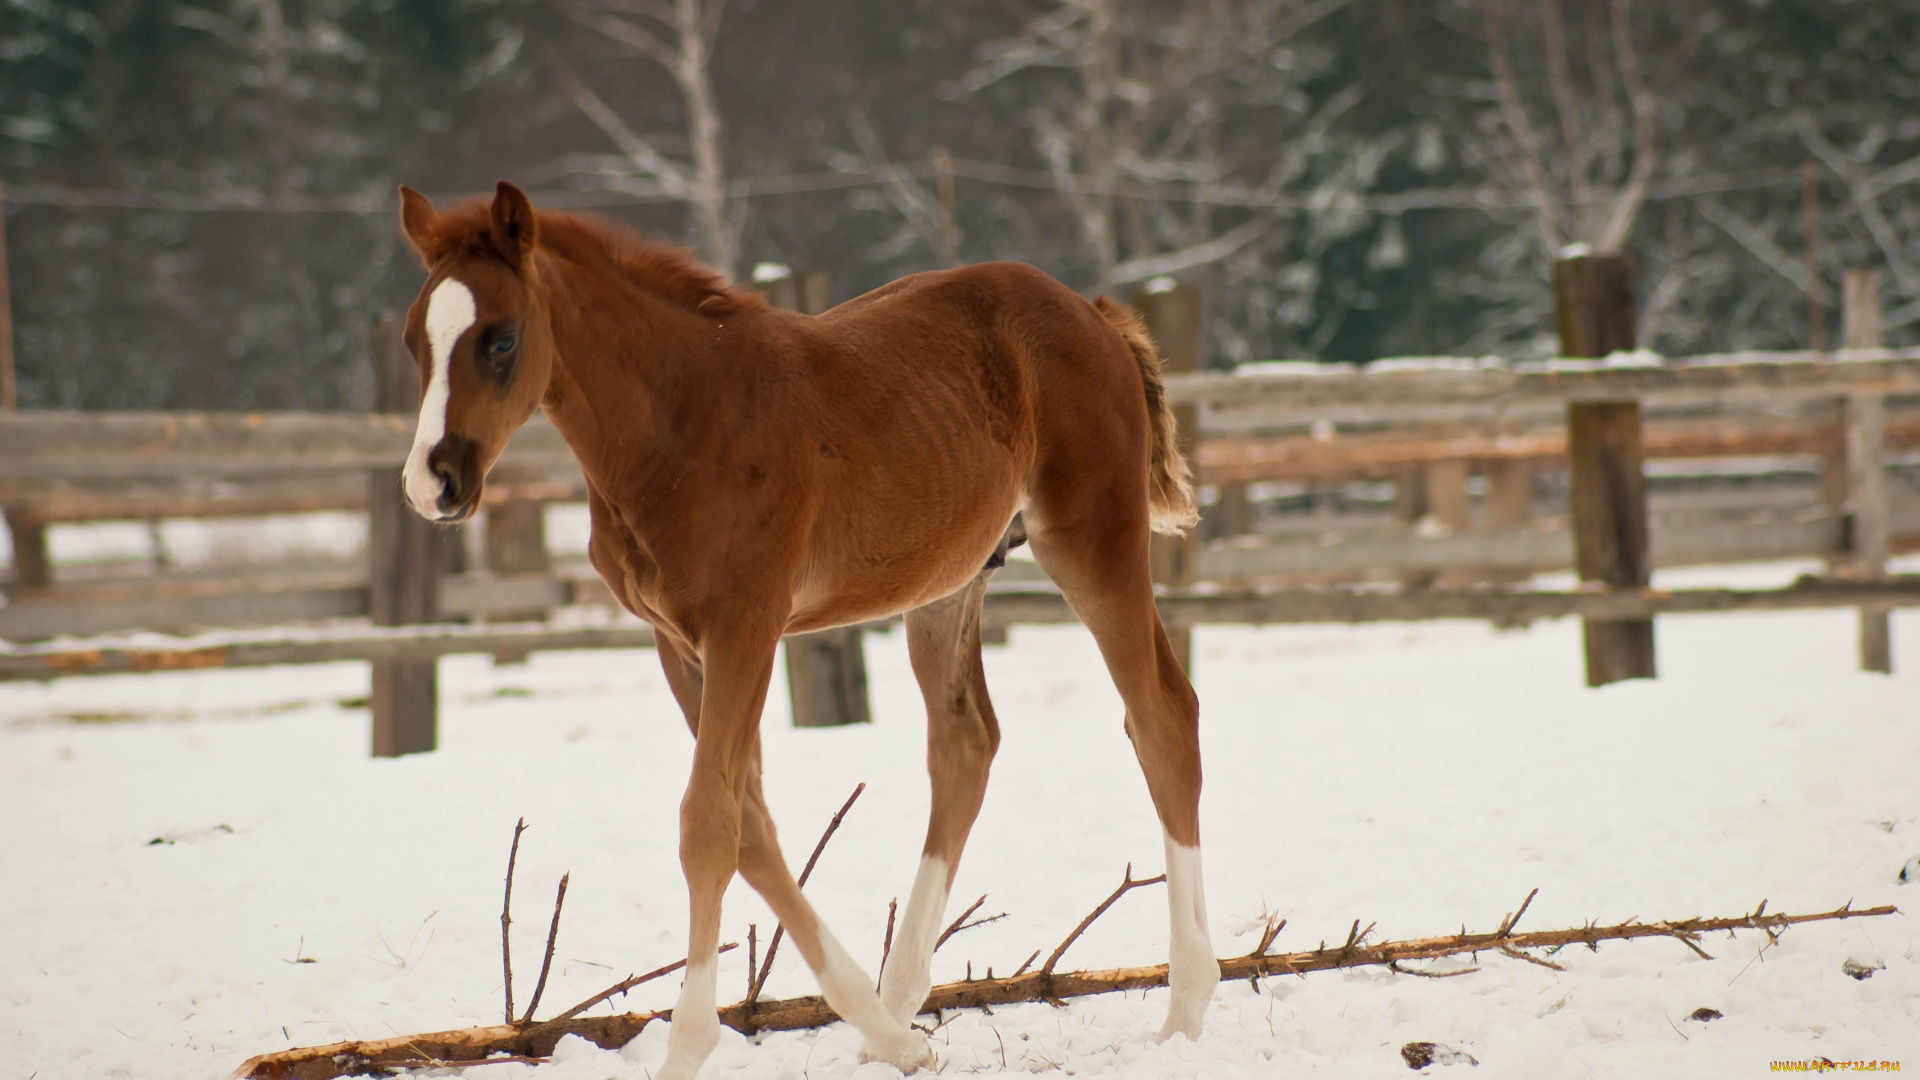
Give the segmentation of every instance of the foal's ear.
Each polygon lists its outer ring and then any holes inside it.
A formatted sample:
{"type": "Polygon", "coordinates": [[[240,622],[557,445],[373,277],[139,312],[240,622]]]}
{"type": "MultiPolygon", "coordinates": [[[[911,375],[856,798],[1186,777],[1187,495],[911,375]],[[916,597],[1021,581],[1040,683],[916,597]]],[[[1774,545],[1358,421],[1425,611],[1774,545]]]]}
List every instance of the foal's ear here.
{"type": "Polygon", "coordinates": [[[403,184],[398,187],[401,200],[401,223],[403,231],[418,254],[425,260],[431,262],[432,255],[438,236],[438,214],[428,198],[419,192],[403,184]]]}
{"type": "Polygon", "coordinates": [[[537,221],[528,196],[517,186],[502,180],[497,185],[495,198],[491,208],[492,240],[499,254],[518,270],[537,242],[537,221]]]}

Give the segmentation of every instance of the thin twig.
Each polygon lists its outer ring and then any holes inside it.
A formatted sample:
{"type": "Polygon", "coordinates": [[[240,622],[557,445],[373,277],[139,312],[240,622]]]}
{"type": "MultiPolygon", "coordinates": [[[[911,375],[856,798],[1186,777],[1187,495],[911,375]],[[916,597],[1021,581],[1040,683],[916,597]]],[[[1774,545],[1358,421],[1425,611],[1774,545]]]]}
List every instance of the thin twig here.
{"type": "Polygon", "coordinates": [[[1008,918],[1007,913],[1001,913],[969,922],[968,918],[984,904],[987,894],[983,894],[941,933],[937,939],[933,951],[937,952],[949,939],[958,933],[1008,918]]]}
{"type": "Polygon", "coordinates": [[[878,989],[879,980],[883,979],[885,967],[890,954],[891,943],[894,931],[897,912],[897,898],[890,898],[887,921],[883,941],[883,952],[877,976],[876,993],[878,989]]]}
{"type": "Polygon", "coordinates": [[[746,967],[747,995],[752,996],[758,967],[757,924],[750,924],[748,939],[749,954],[746,967]]]}
{"type": "Polygon", "coordinates": [[[1280,931],[1285,927],[1287,920],[1283,918],[1277,919],[1269,915],[1257,946],[1247,955],[1254,956],[1265,955],[1280,931]]]}
{"type": "Polygon", "coordinates": [[[1359,927],[1359,919],[1355,919],[1347,940],[1343,945],[1340,951],[1341,955],[1347,955],[1358,945],[1363,943],[1366,937],[1370,936],[1377,924],[1370,922],[1364,931],[1359,927]]]}
{"type": "MultiPolygon", "coordinates": [[[[812,852],[796,882],[797,886],[804,886],[828,842],[840,826],[846,814],[864,790],[865,784],[861,782],[830,821],[812,852]]],[[[750,1006],[757,1001],[771,970],[775,954],[784,935],[784,923],[778,923],[772,936],[758,974],[754,979],[744,1004],[750,1006]]]]}
{"type": "Polygon", "coordinates": [[[516,823],[511,846],[509,862],[506,874],[501,923],[502,954],[504,973],[504,1021],[509,1024],[514,1023],[513,979],[509,930],[510,922],[511,897],[518,849],[521,837],[526,827],[523,816],[516,823]]]}
{"type": "Polygon", "coordinates": [[[1075,940],[1099,917],[1126,893],[1137,887],[1166,882],[1165,873],[1149,879],[1136,880],[1131,877],[1130,862],[1123,873],[1123,883],[1081,921],[1050,955],[1039,971],[1044,975],[1051,975],[1057,963],[1075,940]]]}
{"type": "Polygon", "coordinates": [[[950,937],[959,931],[968,918],[984,904],[987,894],[983,894],[949,924],[937,939],[934,947],[935,951],[950,937]]]}
{"type": "Polygon", "coordinates": [[[1510,957],[1557,971],[1565,972],[1566,968],[1554,962],[1532,956],[1504,944],[1497,946],[1501,952],[1510,957]]]}
{"type": "Polygon", "coordinates": [[[1478,966],[1471,967],[1445,972],[1432,972],[1400,967],[1397,961],[1390,961],[1387,965],[1388,969],[1396,973],[1428,978],[1445,978],[1454,977],[1480,971],[1478,966]]]}
{"type": "Polygon", "coordinates": [[[531,1022],[547,983],[554,952],[564,901],[570,878],[570,872],[563,875],[559,882],[553,914],[540,972],[533,995],[520,1022],[526,1024],[531,1022]]]}
{"type": "Polygon", "coordinates": [[[1764,962],[1764,952],[1779,942],[1778,936],[1769,931],[1769,940],[1758,949],[1754,958],[1748,961],[1734,977],[1727,982],[1729,987],[1736,981],[1757,961],[1764,962]]]}
{"type": "Polygon", "coordinates": [[[1040,950],[1036,949],[1019,967],[1014,973],[1015,977],[1025,973],[1032,964],[1039,956],[1040,950]]]}
{"type": "Polygon", "coordinates": [[[1515,926],[1539,891],[1536,886],[1523,901],[1518,910],[1503,920],[1498,935],[1502,937],[1510,936],[1515,926]]]}
{"type": "Polygon", "coordinates": [[[1681,928],[1674,928],[1666,924],[1659,924],[1663,929],[1668,929],[1671,935],[1703,959],[1711,960],[1714,959],[1696,944],[1697,933],[1681,928]]]}
{"type": "MultiPolygon", "coordinates": [[[[544,1027],[572,1019],[596,1005],[639,985],[682,969],[687,965],[687,961],[682,959],[644,974],[627,978],[540,1025],[544,1027]]],[[[738,947],[737,943],[724,943],[716,951],[716,955],[725,953],[738,947]]]]}

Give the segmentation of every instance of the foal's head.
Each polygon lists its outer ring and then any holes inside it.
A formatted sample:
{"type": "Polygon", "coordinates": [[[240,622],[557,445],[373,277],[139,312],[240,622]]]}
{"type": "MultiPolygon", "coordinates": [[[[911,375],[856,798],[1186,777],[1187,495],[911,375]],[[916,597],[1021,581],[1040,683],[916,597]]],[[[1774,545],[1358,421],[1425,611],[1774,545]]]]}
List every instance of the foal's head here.
{"type": "Polygon", "coordinates": [[[403,474],[405,493],[414,510],[430,520],[452,522],[468,519],[478,507],[486,474],[515,430],[531,416],[546,392],[553,363],[553,341],[548,313],[538,290],[534,256],[538,225],[527,195],[515,186],[501,182],[490,208],[476,204],[441,215],[422,194],[402,185],[402,228],[428,269],[426,284],[408,312],[404,341],[420,367],[423,393],[415,440],[403,474]]]}

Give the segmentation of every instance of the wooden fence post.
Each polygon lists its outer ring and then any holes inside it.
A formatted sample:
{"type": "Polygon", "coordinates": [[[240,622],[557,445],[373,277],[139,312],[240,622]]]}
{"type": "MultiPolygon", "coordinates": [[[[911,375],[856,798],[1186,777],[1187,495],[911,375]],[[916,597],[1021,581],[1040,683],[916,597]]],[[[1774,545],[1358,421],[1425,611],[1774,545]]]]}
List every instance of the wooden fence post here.
{"type": "MultiPolygon", "coordinates": [[[[485,568],[491,574],[504,577],[519,576],[546,576],[551,569],[545,526],[545,504],[531,499],[511,499],[489,505],[485,511],[483,542],[485,568]]],[[[496,485],[544,481],[546,471],[536,466],[495,466],[490,479],[496,485]]],[[[488,612],[487,619],[501,621],[535,621],[547,619],[551,613],[545,607],[513,611],[488,612]]],[[[494,664],[524,663],[530,654],[524,651],[495,652],[492,657],[494,664]]]]}
{"type": "MultiPolygon", "coordinates": [[[[400,468],[373,469],[368,476],[370,621],[382,626],[437,622],[439,581],[444,568],[446,539],[407,505],[402,490],[400,468]]],[[[434,661],[412,662],[375,661],[371,666],[372,753],[380,758],[434,750],[437,740],[437,665],[434,661]]],[[[372,330],[373,411],[412,415],[419,409],[419,371],[402,343],[400,318],[390,311],[377,320],[372,330]]]]}
{"type": "MultiPolygon", "coordinates": [[[[1885,578],[1890,544],[1890,512],[1885,463],[1885,397],[1879,393],[1851,393],[1846,402],[1847,515],[1852,574],[1861,580],[1885,578]]],[[[1843,344],[1846,349],[1878,348],[1882,345],[1880,286],[1878,270],[1846,270],[1843,281],[1843,344]]],[[[1889,608],[1870,604],[1859,609],[1859,657],[1862,671],[1892,673],[1889,608]]]]}
{"type": "Polygon", "coordinates": [[[1226,481],[1218,484],[1218,497],[1211,510],[1217,521],[1210,535],[1219,538],[1245,536],[1253,532],[1253,505],[1248,493],[1248,484],[1244,481],[1226,481]]]}
{"type": "MultiPolygon", "coordinates": [[[[1162,278],[1135,292],[1132,305],[1139,311],[1162,356],[1164,372],[1173,373],[1200,370],[1203,332],[1200,289],[1190,283],[1171,284],[1162,278]]],[[[1156,534],[1152,537],[1151,560],[1154,582],[1177,587],[1190,586],[1194,580],[1198,549],[1194,534],[1178,537],[1156,534]]],[[[1180,404],[1174,408],[1178,444],[1189,463],[1197,462],[1198,407],[1180,404]]],[[[1168,640],[1183,669],[1191,676],[1191,629],[1167,629],[1168,640]]]]}
{"type": "Polygon", "coordinates": [[[1483,511],[1482,528],[1488,532],[1523,527],[1533,521],[1533,463],[1523,459],[1506,459],[1487,463],[1484,470],[1487,480],[1487,494],[1483,511]]]}
{"type": "Polygon", "coordinates": [[[16,599],[52,585],[52,574],[45,523],[33,515],[31,507],[22,503],[5,507],[5,515],[12,548],[12,575],[8,596],[16,599]]]}
{"type": "MultiPolygon", "coordinates": [[[[871,722],[864,651],[864,632],[857,627],[841,627],[808,634],[790,635],[785,638],[785,656],[793,723],[797,727],[822,727],[871,722]]],[[[831,307],[831,278],[825,271],[806,271],[760,283],[771,305],[817,315],[831,307]]]]}
{"type": "MultiPolygon", "coordinates": [[[[1569,403],[1568,410],[1568,447],[1571,464],[1571,511],[1578,577],[1614,588],[1646,588],[1650,583],[1647,503],[1641,440],[1641,411],[1638,401],[1569,403]]],[[[1631,260],[1624,255],[1563,258],[1552,265],[1556,320],[1561,356],[1573,358],[1598,358],[1635,348],[1636,321],[1631,260]]],[[[1618,620],[1583,619],[1587,684],[1595,687],[1630,678],[1653,678],[1656,672],[1652,619],[1618,620]]]]}

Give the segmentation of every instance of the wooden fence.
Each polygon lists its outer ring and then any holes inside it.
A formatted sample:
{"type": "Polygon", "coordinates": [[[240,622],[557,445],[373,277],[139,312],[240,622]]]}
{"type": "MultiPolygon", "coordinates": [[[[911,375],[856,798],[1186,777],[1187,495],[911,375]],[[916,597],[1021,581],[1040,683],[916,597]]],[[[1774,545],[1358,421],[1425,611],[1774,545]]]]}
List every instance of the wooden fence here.
{"type": "MultiPolygon", "coordinates": [[[[1263,623],[1478,617],[1508,624],[1570,615],[1586,619],[1589,682],[1652,675],[1652,616],[1677,612],[1862,607],[1864,666],[1886,671],[1885,609],[1920,604],[1920,582],[1884,577],[1887,552],[1920,544],[1920,499],[1887,482],[1885,450],[1920,446],[1920,414],[1900,401],[1920,394],[1920,350],[1888,351],[1850,329],[1847,351],[1690,358],[1664,363],[1378,365],[1366,371],[1199,374],[1198,297],[1184,286],[1136,298],[1169,355],[1168,385],[1202,478],[1221,492],[1209,515],[1228,535],[1246,532],[1247,485],[1263,481],[1391,479],[1429,529],[1397,526],[1302,543],[1164,542],[1153,553],[1163,615],[1185,654],[1187,627],[1206,622],[1263,623]],[[1666,522],[1644,482],[1644,459],[1780,455],[1807,455],[1828,464],[1815,507],[1787,507],[1770,522],[1666,522]],[[1646,587],[1653,566],[1795,557],[1824,556],[1840,574],[1782,589],[1657,591],[1646,587]],[[1531,493],[1537,471],[1568,470],[1572,488],[1566,520],[1536,518],[1531,493]],[[1503,587],[1530,571],[1573,567],[1586,584],[1560,593],[1503,587]],[[1407,587],[1390,593],[1320,587],[1386,571],[1407,587]],[[1468,521],[1466,483],[1475,472],[1487,478],[1480,522],[1468,521]]],[[[541,529],[543,503],[580,499],[582,483],[559,435],[540,418],[518,433],[490,482],[483,566],[464,566],[464,548],[404,510],[395,472],[409,450],[416,379],[391,327],[376,336],[384,415],[15,413],[0,418],[0,494],[15,547],[15,577],[0,615],[0,638],[17,642],[145,628],[258,625],[371,616],[374,628],[278,630],[179,640],[112,639],[0,648],[0,677],[361,659],[375,662],[375,748],[387,754],[433,745],[433,658],[454,651],[513,656],[544,648],[631,647],[652,641],[644,626],[566,630],[536,621],[557,606],[611,600],[588,570],[551,559],[541,529]],[[368,565],[269,575],[55,584],[44,536],[51,522],[364,508],[371,519],[368,565]],[[492,620],[488,625],[433,625],[448,617],[492,620]]],[[[788,642],[796,714],[817,721],[859,718],[866,705],[859,628],[788,642]]],[[[1029,564],[1012,563],[996,583],[984,617],[989,638],[1011,624],[1073,621],[1072,614],[1029,564]]],[[[1599,304],[1606,333],[1563,326],[1563,351],[1573,357],[1622,344],[1616,289],[1564,287],[1561,305],[1599,304]]],[[[1866,322],[1868,287],[1850,285],[1850,328],[1866,322]]],[[[800,307],[820,286],[804,278],[785,302],[800,307]]]]}

